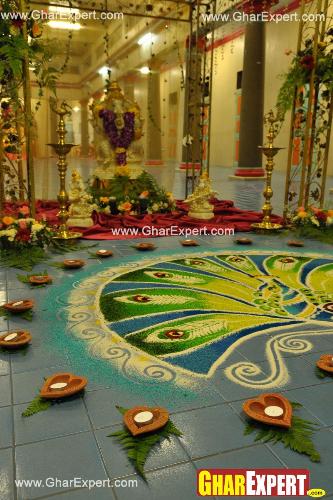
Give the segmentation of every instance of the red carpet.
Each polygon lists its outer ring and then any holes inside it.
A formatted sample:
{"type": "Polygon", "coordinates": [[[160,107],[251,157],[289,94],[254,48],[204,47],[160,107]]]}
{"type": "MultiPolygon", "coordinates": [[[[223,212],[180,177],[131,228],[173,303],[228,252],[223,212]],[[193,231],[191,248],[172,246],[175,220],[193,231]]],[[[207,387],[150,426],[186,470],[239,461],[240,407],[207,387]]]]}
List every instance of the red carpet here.
{"type": "MultiPolygon", "coordinates": [[[[94,224],[91,228],[79,229],[83,234],[83,238],[100,240],[123,239],[142,237],[149,237],[148,233],[152,228],[161,229],[172,228],[176,232],[178,228],[206,228],[208,235],[212,230],[221,229],[234,229],[234,231],[250,231],[252,222],[258,222],[262,220],[262,214],[258,212],[243,210],[236,208],[231,200],[214,200],[214,208],[215,216],[212,220],[204,221],[188,217],[187,212],[187,205],[180,201],[177,202],[177,212],[166,214],[150,214],[137,216],[127,215],[122,215],[112,216],[101,213],[94,212],[93,216],[94,224]],[[128,234],[117,234],[123,230],[129,230],[128,234]],[[143,230],[146,234],[141,234],[143,230]]],[[[37,207],[37,218],[45,217],[51,225],[57,224],[57,217],[58,203],[55,201],[38,201],[36,205],[37,207]]],[[[6,208],[6,213],[11,214],[15,214],[19,205],[7,203],[6,208]]],[[[282,222],[282,218],[278,216],[273,216],[273,222],[282,222]]],[[[159,234],[159,236],[164,236],[164,234],[159,234]]]]}

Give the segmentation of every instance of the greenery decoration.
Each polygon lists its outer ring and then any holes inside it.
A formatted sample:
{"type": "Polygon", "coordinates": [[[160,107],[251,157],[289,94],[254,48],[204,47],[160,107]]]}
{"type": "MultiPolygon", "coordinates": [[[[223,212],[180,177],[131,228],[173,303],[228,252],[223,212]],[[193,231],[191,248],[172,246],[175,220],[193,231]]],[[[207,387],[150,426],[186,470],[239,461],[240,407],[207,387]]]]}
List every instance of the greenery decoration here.
{"type": "Polygon", "coordinates": [[[46,411],[52,404],[52,401],[48,400],[45,399],[37,395],[34,399],[29,405],[26,410],[23,411],[22,414],[23,417],[29,417],[33,415],[42,411],[46,411]]]}
{"type": "MultiPolygon", "coordinates": [[[[47,262],[51,257],[51,253],[56,254],[64,254],[70,252],[82,251],[96,246],[99,244],[91,244],[87,245],[77,241],[73,242],[61,242],[60,240],[50,239],[49,242],[48,253],[46,248],[42,248],[39,246],[27,246],[21,245],[20,248],[12,249],[0,248],[0,267],[10,267],[26,271],[31,271],[37,265],[43,262],[47,262]]],[[[57,265],[57,263],[47,264],[54,267],[62,267],[57,265]]]]}
{"type": "MultiPolygon", "coordinates": [[[[316,59],[314,57],[314,44],[312,38],[305,40],[305,47],[297,53],[294,56],[288,72],[284,76],[284,81],[279,91],[276,104],[279,114],[282,119],[287,111],[292,108],[296,88],[300,89],[310,82],[311,72],[315,69],[315,84],[320,83],[325,84],[327,96],[333,91],[333,60],[330,45],[333,38],[333,28],[331,28],[325,33],[324,40],[318,43],[318,53],[316,59]]],[[[285,55],[289,55],[293,52],[288,50],[285,55]]]]}
{"type": "MultiPolygon", "coordinates": [[[[125,426],[122,430],[109,434],[108,437],[115,437],[126,451],[128,458],[133,464],[136,470],[141,477],[146,480],[144,469],[145,463],[150,452],[153,447],[164,439],[170,439],[171,435],[179,436],[183,435],[170,420],[163,428],[151,433],[141,435],[141,436],[134,437],[125,426]]],[[[128,410],[122,407],[116,406],[121,414],[125,414],[128,410]]]]}
{"type": "Polygon", "coordinates": [[[28,248],[17,251],[1,249],[0,252],[0,267],[9,267],[19,269],[25,271],[31,271],[34,266],[49,259],[44,249],[37,247],[28,248]]]}
{"type": "Polygon", "coordinates": [[[315,368],[315,372],[316,376],[320,379],[323,379],[327,377],[333,378],[333,373],[327,372],[321,369],[317,366],[315,368]]]}
{"type": "Polygon", "coordinates": [[[16,276],[19,281],[23,283],[28,284],[35,288],[41,287],[45,287],[48,283],[38,284],[31,284],[29,278],[34,277],[32,276],[44,277],[48,276],[48,273],[45,269],[43,273],[32,274],[24,275],[17,274],[16,276]]]}
{"type": "MultiPolygon", "coordinates": [[[[293,415],[292,420],[292,426],[288,429],[270,426],[253,420],[248,420],[244,435],[248,435],[256,432],[255,442],[260,441],[264,443],[270,443],[275,444],[278,442],[282,442],[284,446],[298,453],[308,455],[312,462],[320,462],[320,455],[316,449],[312,440],[312,435],[315,430],[316,424],[312,422],[293,415]]],[[[301,404],[293,402],[292,405],[294,409],[302,407],[301,404]]]]}
{"type": "MultiPolygon", "coordinates": [[[[14,315],[20,317],[28,321],[32,321],[33,317],[33,312],[32,310],[29,310],[21,312],[15,312],[14,315]]],[[[5,319],[11,318],[12,313],[6,309],[2,306],[0,308],[0,317],[2,317],[7,318],[5,319]]]]}
{"type": "Polygon", "coordinates": [[[58,69],[51,66],[50,61],[54,53],[56,47],[53,43],[41,39],[42,31],[42,22],[34,20],[28,12],[26,19],[9,17],[9,15],[7,20],[5,14],[9,14],[15,12],[20,13],[20,2],[17,0],[3,0],[1,5],[2,15],[0,22],[0,82],[1,90],[5,93],[4,97],[10,97],[12,102],[18,103],[17,96],[17,89],[23,82],[25,76],[24,71],[25,61],[29,61],[35,75],[38,85],[40,89],[47,87],[55,92],[58,69]]]}
{"type": "Polygon", "coordinates": [[[97,177],[90,179],[88,186],[88,192],[92,197],[94,203],[98,206],[100,210],[107,214],[128,213],[134,214],[147,213],[164,213],[172,211],[175,207],[174,201],[172,193],[166,191],[158,185],[154,177],[144,170],[136,179],[130,179],[130,169],[127,167],[118,167],[115,177],[108,182],[102,181],[97,177]]]}

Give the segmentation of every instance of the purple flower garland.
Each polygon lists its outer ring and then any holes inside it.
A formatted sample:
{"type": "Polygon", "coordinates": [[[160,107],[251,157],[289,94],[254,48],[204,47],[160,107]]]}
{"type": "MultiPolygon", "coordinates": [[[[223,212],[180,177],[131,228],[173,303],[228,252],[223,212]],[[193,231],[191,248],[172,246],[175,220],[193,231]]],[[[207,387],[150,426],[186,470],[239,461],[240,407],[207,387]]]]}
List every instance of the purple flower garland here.
{"type": "MultiPolygon", "coordinates": [[[[122,148],[127,150],[129,146],[133,140],[135,135],[135,114],[132,112],[125,112],[123,116],[124,120],[124,127],[120,130],[117,129],[115,121],[116,117],[115,113],[111,110],[104,109],[99,112],[99,117],[103,119],[104,130],[108,138],[110,143],[113,148],[122,148]]],[[[126,151],[116,152],[116,160],[118,165],[122,166],[126,165],[127,160],[127,156],[126,151]]]]}

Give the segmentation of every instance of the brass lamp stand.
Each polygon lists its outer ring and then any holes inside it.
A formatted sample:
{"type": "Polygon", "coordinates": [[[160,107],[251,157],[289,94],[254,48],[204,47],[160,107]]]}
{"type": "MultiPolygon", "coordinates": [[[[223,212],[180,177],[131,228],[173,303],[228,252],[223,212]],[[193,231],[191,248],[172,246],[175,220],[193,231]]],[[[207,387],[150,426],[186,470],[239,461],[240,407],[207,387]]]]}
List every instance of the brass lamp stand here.
{"type": "Polygon", "coordinates": [[[258,232],[274,232],[280,230],[283,226],[271,221],[272,208],[271,199],[273,195],[271,184],[272,175],[274,166],[273,157],[283,148],[275,147],[273,146],[274,140],[277,134],[274,124],[280,120],[274,117],[273,111],[270,111],[265,117],[265,123],[269,123],[269,128],[267,136],[267,145],[259,147],[267,159],[265,167],[266,175],[266,185],[263,193],[265,200],[262,210],[264,216],[262,222],[253,224],[250,226],[258,232]]]}
{"type": "Polygon", "coordinates": [[[68,240],[82,237],[82,233],[69,231],[67,224],[69,218],[68,205],[69,201],[68,194],[66,190],[66,180],[67,166],[66,157],[67,155],[75,145],[66,143],[65,138],[67,132],[65,125],[64,117],[71,114],[71,109],[64,100],[58,108],[56,101],[52,100],[50,104],[51,108],[59,117],[59,121],[57,129],[58,137],[58,143],[53,144],[53,143],[47,145],[51,146],[58,157],[58,163],[57,161],[60,183],[60,189],[57,197],[59,202],[60,209],[57,215],[60,222],[59,227],[54,237],[55,239],[68,240]]]}

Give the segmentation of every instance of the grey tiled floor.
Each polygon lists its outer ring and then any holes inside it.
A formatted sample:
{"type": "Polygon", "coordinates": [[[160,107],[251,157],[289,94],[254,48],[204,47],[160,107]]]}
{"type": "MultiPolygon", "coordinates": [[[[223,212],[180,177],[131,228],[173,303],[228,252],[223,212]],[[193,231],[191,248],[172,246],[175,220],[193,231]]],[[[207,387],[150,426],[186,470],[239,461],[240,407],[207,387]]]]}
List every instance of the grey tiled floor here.
{"type": "MultiPolygon", "coordinates": [[[[253,437],[243,435],[244,423],[241,408],[243,400],[260,392],[233,383],[226,376],[223,368],[219,368],[214,376],[201,390],[196,399],[188,398],[185,389],[183,398],[175,398],[171,389],[154,396],[148,391],[145,399],[135,388],[119,384],[117,378],[110,378],[105,374],[98,379],[92,379],[84,396],[53,407],[28,419],[22,419],[21,412],[35,395],[44,377],[54,372],[75,369],[69,352],[65,350],[61,353],[45,345],[44,334],[48,325],[57,321],[55,308],[40,308],[38,302],[47,291],[43,289],[28,291],[25,285],[17,281],[15,270],[1,271],[0,290],[2,302],[32,294],[37,302],[35,318],[31,325],[13,317],[10,322],[0,319],[1,332],[24,325],[32,331],[33,343],[25,355],[0,353],[0,499],[32,500],[36,498],[51,498],[62,500],[111,499],[116,500],[139,499],[164,500],[177,499],[190,500],[196,498],[196,469],[205,467],[220,468],[250,467],[295,468],[310,468],[312,487],[324,488],[328,495],[333,495],[332,466],[333,433],[332,400],[333,383],[331,379],[320,380],[314,376],[313,365],[319,354],[331,349],[331,337],[320,337],[314,342],[313,351],[297,356],[286,353],[285,360],[290,372],[290,381],[279,389],[289,399],[303,404],[301,415],[317,423],[316,444],[322,455],[322,464],[313,464],[305,457],[295,454],[279,445],[273,446],[255,443],[253,437]],[[133,406],[139,403],[162,404],[170,410],[172,419],[183,433],[183,437],[171,439],[155,449],[147,461],[147,483],[138,478],[118,444],[106,435],[120,428],[121,418],[114,405],[133,406]],[[138,487],[105,488],[90,490],[77,488],[71,485],[63,487],[39,488],[32,486],[14,486],[14,479],[36,479],[45,480],[51,476],[63,480],[78,477],[95,480],[138,479],[138,487]]],[[[264,374],[269,370],[261,341],[257,338],[244,343],[235,350],[230,358],[230,364],[242,360],[256,361],[264,374]]],[[[115,256],[110,265],[125,255],[134,255],[133,242],[109,242],[100,243],[100,247],[112,248],[115,256]]],[[[200,239],[199,252],[215,248],[233,248],[232,238],[205,237],[200,239]]],[[[255,241],[253,248],[287,249],[285,238],[251,236],[255,241]]],[[[180,250],[178,239],[165,238],[157,241],[157,253],[172,249],[180,250]]],[[[56,283],[65,279],[63,271],[51,268],[56,283]]],[[[318,252],[318,243],[308,241],[304,251],[318,252]]],[[[330,248],[323,245],[321,251],[332,254],[330,248]]],[[[86,268],[96,265],[96,261],[88,261],[86,268]]],[[[82,271],[77,271],[78,281],[82,271]]]]}

